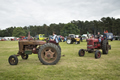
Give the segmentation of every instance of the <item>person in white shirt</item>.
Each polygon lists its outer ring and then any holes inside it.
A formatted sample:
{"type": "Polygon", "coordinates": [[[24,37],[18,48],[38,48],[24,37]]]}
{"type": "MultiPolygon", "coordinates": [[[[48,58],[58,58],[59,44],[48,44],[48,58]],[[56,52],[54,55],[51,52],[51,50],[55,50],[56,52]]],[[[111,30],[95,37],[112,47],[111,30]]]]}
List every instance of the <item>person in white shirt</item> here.
{"type": "Polygon", "coordinates": [[[57,44],[59,44],[58,38],[55,32],[53,32],[53,39],[50,40],[53,41],[57,44]]]}

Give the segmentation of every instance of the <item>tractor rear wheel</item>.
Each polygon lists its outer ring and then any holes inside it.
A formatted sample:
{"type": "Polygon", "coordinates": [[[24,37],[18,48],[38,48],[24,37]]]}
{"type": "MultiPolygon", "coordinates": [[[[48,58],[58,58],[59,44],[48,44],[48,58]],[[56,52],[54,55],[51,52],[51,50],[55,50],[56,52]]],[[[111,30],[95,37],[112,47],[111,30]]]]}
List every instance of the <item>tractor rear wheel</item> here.
{"type": "Polygon", "coordinates": [[[43,63],[45,65],[53,65],[57,63],[59,62],[57,61],[59,61],[61,57],[61,53],[60,48],[56,45],[52,43],[47,43],[43,45],[42,45],[39,50],[38,55],[38,57],[41,63],[43,63]]]}
{"type": "Polygon", "coordinates": [[[107,40],[103,40],[102,46],[102,50],[103,54],[108,54],[108,41],[107,40]]]}
{"type": "Polygon", "coordinates": [[[28,59],[28,54],[23,54],[21,55],[22,59],[28,59]]]}
{"type": "Polygon", "coordinates": [[[97,59],[101,57],[101,53],[98,49],[95,53],[95,58],[97,59]]]}
{"type": "Polygon", "coordinates": [[[16,55],[11,55],[8,59],[9,64],[12,65],[17,65],[18,63],[18,59],[16,55]]]}
{"type": "Polygon", "coordinates": [[[78,53],[79,56],[81,57],[85,55],[85,53],[84,49],[80,49],[78,53]]]}

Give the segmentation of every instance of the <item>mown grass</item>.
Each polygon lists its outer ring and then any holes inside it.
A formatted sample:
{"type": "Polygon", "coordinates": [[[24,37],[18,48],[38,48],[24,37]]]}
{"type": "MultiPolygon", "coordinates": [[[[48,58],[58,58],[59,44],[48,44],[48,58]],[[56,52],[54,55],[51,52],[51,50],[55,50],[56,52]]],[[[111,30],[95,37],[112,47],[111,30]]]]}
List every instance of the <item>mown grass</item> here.
{"type": "Polygon", "coordinates": [[[94,53],[86,53],[84,57],[79,57],[78,54],[79,49],[86,49],[86,42],[84,41],[77,45],[75,44],[66,44],[65,42],[61,42],[60,45],[62,49],[62,55],[66,55],[63,57],[61,57],[60,61],[55,65],[42,65],[39,60],[37,54],[31,54],[27,60],[22,60],[22,59],[19,55],[18,59],[19,59],[18,65],[13,66],[9,65],[8,60],[9,56],[15,54],[17,54],[18,50],[18,42],[16,41],[0,41],[0,80],[119,80],[120,78],[120,41],[109,41],[109,44],[111,44],[112,48],[107,55],[102,54],[101,58],[99,59],[95,59],[94,57],[94,53]]]}

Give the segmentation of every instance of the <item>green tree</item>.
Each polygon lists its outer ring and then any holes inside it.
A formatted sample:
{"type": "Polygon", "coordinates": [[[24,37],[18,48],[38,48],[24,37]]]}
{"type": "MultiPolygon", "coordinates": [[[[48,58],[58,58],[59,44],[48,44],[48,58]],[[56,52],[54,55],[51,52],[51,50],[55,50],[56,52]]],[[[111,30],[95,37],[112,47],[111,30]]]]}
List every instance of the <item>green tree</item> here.
{"type": "Polygon", "coordinates": [[[48,34],[48,27],[45,23],[43,26],[43,30],[46,37],[48,34]]]}
{"type": "Polygon", "coordinates": [[[80,30],[79,30],[77,25],[70,23],[69,23],[65,25],[62,30],[61,33],[63,36],[68,36],[68,34],[79,34],[80,30]]]}
{"type": "Polygon", "coordinates": [[[6,29],[6,33],[7,35],[5,36],[12,36],[13,31],[15,27],[11,27],[6,29]]]}
{"type": "Polygon", "coordinates": [[[6,35],[6,30],[0,30],[0,37],[5,37],[6,35]]]}
{"type": "Polygon", "coordinates": [[[23,27],[23,28],[25,31],[26,35],[24,36],[28,36],[27,32],[28,33],[29,32],[29,28],[26,26],[23,27]]]}
{"type": "Polygon", "coordinates": [[[115,22],[114,28],[115,30],[114,34],[116,35],[120,35],[120,19],[116,19],[115,22]]]}
{"type": "Polygon", "coordinates": [[[14,29],[12,35],[12,36],[16,37],[25,36],[26,35],[25,31],[22,27],[18,27],[14,29]]]}
{"type": "Polygon", "coordinates": [[[78,26],[79,31],[80,31],[79,34],[83,34],[84,31],[84,29],[83,29],[85,27],[83,26],[84,22],[79,20],[78,21],[75,21],[75,20],[71,21],[71,23],[75,24],[76,25],[78,26]],[[81,31],[80,30],[81,30],[81,31]]]}
{"type": "Polygon", "coordinates": [[[114,18],[106,17],[108,18],[103,17],[102,19],[101,17],[101,21],[103,25],[103,29],[106,30],[108,30],[108,32],[112,32],[113,34],[114,30],[114,27],[115,23],[114,25],[115,21],[114,23],[115,19],[114,18]]]}

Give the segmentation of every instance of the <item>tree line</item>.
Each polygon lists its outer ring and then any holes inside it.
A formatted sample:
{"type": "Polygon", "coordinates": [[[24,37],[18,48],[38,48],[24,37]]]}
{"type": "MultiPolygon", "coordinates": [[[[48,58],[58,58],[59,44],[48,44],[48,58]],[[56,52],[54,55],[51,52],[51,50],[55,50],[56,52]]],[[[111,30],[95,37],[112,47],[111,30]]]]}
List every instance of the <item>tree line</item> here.
{"type": "Polygon", "coordinates": [[[38,26],[34,25],[33,27],[33,25],[21,27],[15,27],[17,26],[7,28],[4,30],[0,30],[0,37],[15,36],[13,37],[27,36],[29,31],[30,31],[31,36],[33,36],[33,37],[38,34],[45,34],[45,36],[52,35],[53,30],[54,31],[58,34],[56,35],[68,36],[68,34],[77,34],[75,35],[79,34],[78,35],[86,34],[88,32],[95,35],[96,34],[98,33],[96,32],[100,32],[101,34],[105,31],[103,30],[107,30],[109,32],[113,33],[115,35],[120,35],[120,21],[119,17],[118,19],[116,19],[112,17],[104,17],[99,20],[88,21],[86,20],[87,21],[82,21],[78,20],[76,21],[74,20],[70,22],[65,24],[66,23],[62,23],[56,24],[54,23],[49,25],[49,26],[45,24],[41,25],[43,26],[38,26]]]}

